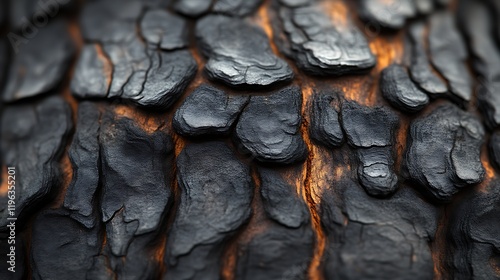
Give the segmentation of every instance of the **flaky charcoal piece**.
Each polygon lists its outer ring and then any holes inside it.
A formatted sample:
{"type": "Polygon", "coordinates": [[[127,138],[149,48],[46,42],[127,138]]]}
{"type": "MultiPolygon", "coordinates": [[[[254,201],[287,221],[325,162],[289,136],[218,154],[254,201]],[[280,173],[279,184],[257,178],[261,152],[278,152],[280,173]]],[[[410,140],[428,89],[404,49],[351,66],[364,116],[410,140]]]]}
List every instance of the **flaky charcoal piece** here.
{"type": "Polygon", "coordinates": [[[321,210],[322,222],[326,228],[327,246],[325,252],[325,279],[383,279],[387,277],[397,279],[432,279],[434,275],[434,264],[429,243],[434,238],[437,227],[438,212],[436,208],[422,200],[417,193],[410,188],[404,187],[389,199],[379,199],[370,197],[355,183],[347,178],[337,183],[338,195],[340,203],[336,203],[327,193],[323,196],[321,210]]]}
{"type": "Polygon", "coordinates": [[[168,267],[165,279],[220,279],[220,268],[223,260],[221,259],[225,241],[250,218],[251,210],[250,206],[253,195],[253,188],[249,167],[240,162],[226,144],[219,142],[207,142],[187,145],[177,158],[178,181],[181,193],[180,204],[168,238],[166,262],[168,267]]]}
{"type": "Polygon", "coordinates": [[[409,77],[405,69],[399,65],[393,64],[383,70],[381,74],[380,83],[380,89],[385,99],[386,99],[395,107],[401,110],[409,112],[415,112],[420,110],[426,106],[429,102],[429,97],[417,87],[409,77]]]}
{"type": "Polygon", "coordinates": [[[86,274],[91,271],[93,263],[93,257],[98,255],[100,251],[102,241],[98,226],[90,229],[85,227],[68,216],[66,212],[59,209],[42,211],[37,217],[33,226],[33,237],[31,247],[31,258],[33,274],[33,279],[79,279],[83,280],[87,279],[86,274]]]}
{"type": "Polygon", "coordinates": [[[302,198],[298,196],[293,186],[284,181],[280,174],[276,171],[266,168],[259,168],[259,172],[261,185],[260,188],[263,204],[268,217],[269,217],[278,223],[289,228],[298,228],[304,225],[308,225],[310,221],[310,214],[307,206],[302,198]]]}
{"type": "MultiPolygon", "coordinates": [[[[59,160],[66,145],[67,138],[72,128],[71,108],[61,97],[50,97],[37,104],[29,105],[14,105],[4,108],[1,126],[1,149],[2,161],[6,166],[15,167],[17,176],[16,181],[16,201],[15,217],[22,215],[24,211],[41,201],[52,189],[59,187],[60,175],[59,160]]],[[[5,227],[9,214],[7,210],[7,196],[0,197],[0,228],[5,227]]]]}
{"type": "Polygon", "coordinates": [[[480,121],[471,114],[463,111],[451,104],[447,104],[438,107],[428,115],[412,122],[411,126],[405,159],[410,178],[418,183],[437,200],[445,202],[450,200],[454,194],[458,192],[460,188],[482,182],[485,172],[480,160],[480,151],[485,132],[480,121]]]}
{"type": "Polygon", "coordinates": [[[64,78],[75,52],[75,47],[63,21],[57,21],[47,25],[39,30],[36,36],[21,45],[14,48],[15,55],[11,64],[3,95],[3,100],[9,102],[40,95],[56,89],[64,78]]]}
{"type": "Polygon", "coordinates": [[[227,94],[222,90],[206,85],[202,85],[193,91],[186,99],[176,112],[173,119],[173,126],[179,134],[187,136],[218,135],[227,135],[232,127],[238,116],[249,99],[249,97],[240,95],[236,96],[227,94]]]}
{"type": "Polygon", "coordinates": [[[143,37],[150,43],[164,50],[172,50],[186,47],[188,43],[188,30],[187,21],[179,16],[170,13],[164,10],[149,10],[142,18],[140,26],[143,37]]]}
{"type": "Polygon", "coordinates": [[[289,7],[295,7],[304,6],[309,4],[312,2],[317,1],[315,0],[280,0],[280,2],[284,5],[288,6],[289,7]]]}
{"type": "Polygon", "coordinates": [[[360,182],[363,186],[368,194],[377,197],[385,197],[394,193],[397,188],[397,177],[393,168],[393,157],[392,153],[396,130],[398,128],[399,118],[395,113],[383,107],[370,108],[354,102],[345,101],[342,106],[342,124],[343,128],[346,133],[349,144],[356,149],[358,161],[358,175],[360,182]]]}
{"type": "MultiPolygon", "coordinates": [[[[404,26],[407,19],[415,16],[417,12],[416,7],[413,0],[359,0],[359,15],[364,21],[372,24],[376,24],[383,28],[394,29],[400,29],[404,26]]],[[[417,2],[422,0],[417,0],[417,2]]]]}
{"type": "Polygon", "coordinates": [[[198,21],[196,27],[196,36],[202,52],[208,59],[205,69],[209,77],[214,80],[220,81],[232,86],[265,86],[280,82],[290,81],[293,77],[293,72],[285,61],[275,55],[272,50],[268,38],[263,30],[243,20],[220,15],[209,15],[198,21]]]}
{"type": "Polygon", "coordinates": [[[178,12],[184,15],[192,17],[198,17],[208,12],[209,11],[212,4],[212,0],[176,0],[175,9],[178,12]]]}
{"type": "Polygon", "coordinates": [[[168,171],[173,169],[172,155],[173,149],[173,141],[165,131],[160,130],[150,133],[137,126],[133,120],[126,118],[118,118],[108,111],[103,117],[99,138],[101,153],[102,175],[102,185],[103,185],[101,206],[103,222],[108,222],[115,217],[116,213],[123,209],[123,222],[128,223],[137,223],[133,234],[138,235],[154,231],[158,228],[165,209],[171,198],[170,184],[172,174],[168,171]]]}
{"type": "Polygon", "coordinates": [[[390,195],[396,191],[398,179],[393,169],[394,160],[393,162],[391,147],[372,147],[374,148],[362,149],[358,149],[357,154],[359,159],[358,176],[361,184],[369,195],[376,197],[385,197],[390,195]]]}
{"type": "Polygon", "coordinates": [[[111,81],[112,69],[112,63],[103,52],[101,46],[96,44],[85,44],[82,49],[71,83],[71,90],[74,95],[83,98],[103,97],[107,95],[111,81]]]}
{"type": "Polygon", "coordinates": [[[429,48],[433,64],[449,83],[449,89],[453,95],[462,101],[469,102],[472,95],[472,78],[466,64],[468,56],[468,52],[462,36],[457,29],[453,15],[447,12],[440,12],[432,15],[430,19],[429,36],[429,48]]]}
{"type": "Polygon", "coordinates": [[[215,12],[227,14],[233,16],[244,16],[248,15],[252,13],[262,4],[263,0],[217,0],[213,8],[214,13],[215,12]]]}
{"type": "Polygon", "coordinates": [[[309,133],[311,138],[317,142],[328,147],[332,148],[340,146],[344,140],[344,136],[339,120],[339,115],[333,103],[335,102],[336,98],[334,93],[330,92],[319,92],[314,94],[311,105],[310,103],[311,108],[309,133]]]}
{"type": "Polygon", "coordinates": [[[79,104],[76,129],[69,151],[69,156],[73,169],[72,181],[66,192],[64,203],[65,208],[71,210],[70,216],[84,225],[89,229],[95,226],[97,215],[95,211],[96,193],[99,183],[100,172],[99,171],[100,164],[99,135],[100,112],[98,108],[94,103],[84,102],[79,104]]]}
{"type": "Polygon", "coordinates": [[[376,64],[376,59],[370,49],[367,41],[363,34],[359,31],[349,18],[341,19],[333,19],[321,9],[324,9],[319,5],[312,5],[293,9],[282,7],[278,8],[279,18],[282,21],[278,25],[281,29],[278,34],[283,33],[283,38],[278,38],[278,44],[284,53],[293,58],[301,69],[311,74],[320,76],[331,75],[340,75],[365,72],[376,64]]]}
{"type": "Polygon", "coordinates": [[[248,244],[244,244],[240,249],[242,253],[238,259],[236,279],[302,279],[307,276],[308,268],[314,252],[314,239],[309,210],[304,200],[295,192],[295,187],[285,182],[279,172],[265,168],[259,168],[262,200],[267,216],[275,222],[254,237],[248,244]]]}
{"type": "Polygon", "coordinates": [[[411,64],[409,68],[412,80],[423,90],[433,97],[439,97],[448,92],[447,84],[433,71],[427,52],[426,47],[427,43],[426,42],[427,38],[424,38],[426,25],[424,23],[419,21],[410,25],[409,31],[409,35],[411,43],[411,64]]]}
{"type": "Polygon", "coordinates": [[[447,237],[450,242],[450,247],[451,256],[447,259],[447,263],[450,273],[450,277],[457,279],[497,279],[499,275],[498,270],[500,263],[500,225],[497,220],[500,215],[500,181],[494,180],[483,189],[485,190],[475,191],[469,195],[462,201],[451,215],[449,231],[447,237]]]}
{"type": "Polygon", "coordinates": [[[299,87],[289,87],[265,96],[252,96],[248,104],[243,111],[236,126],[236,138],[244,150],[248,151],[257,161],[268,163],[285,164],[291,164],[306,159],[307,151],[305,143],[300,132],[302,96],[299,87]]]}
{"type": "Polygon", "coordinates": [[[342,103],[341,116],[341,121],[349,143],[351,146],[358,148],[383,147],[392,145],[396,129],[398,125],[399,118],[395,113],[384,107],[378,107],[372,108],[350,101],[346,101],[342,103]]]}
{"type": "Polygon", "coordinates": [[[482,112],[484,116],[486,125],[491,129],[494,129],[500,127],[500,80],[496,82],[490,82],[486,80],[481,80],[477,88],[477,97],[478,105],[482,112]]]}
{"type": "Polygon", "coordinates": [[[84,7],[80,16],[80,23],[82,30],[82,35],[84,39],[95,42],[106,43],[113,43],[126,42],[132,40],[136,35],[136,25],[142,12],[143,4],[142,0],[102,0],[98,1],[89,1],[84,7]]]}

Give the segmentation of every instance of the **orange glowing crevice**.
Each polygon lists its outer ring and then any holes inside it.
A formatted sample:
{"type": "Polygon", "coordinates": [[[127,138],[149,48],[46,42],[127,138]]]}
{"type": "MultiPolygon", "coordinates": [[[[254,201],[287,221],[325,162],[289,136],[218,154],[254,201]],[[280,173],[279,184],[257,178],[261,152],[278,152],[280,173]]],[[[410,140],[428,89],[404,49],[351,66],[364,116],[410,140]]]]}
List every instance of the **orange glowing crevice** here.
{"type": "Polygon", "coordinates": [[[272,24],[270,18],[270,7],[271,1],[267,0],[266,0],[264,4],[261,5],[256,15],[255,23],[261,27],[264,31],[269,39],[270,44],[274,54],[279,55],[279,51],[278,48],[274,42],[274,32],[272,26],[272,24]]]}
{"type": "Polygon", "coordinates": [[[137,106],[120,104],[114,107],[114,112],[117,117],[124,117],[129,118],[135,120],[136,124],[140,127],[145,131],[150,134],[162,129],[165,124],[163,116],[155,116],[143,111],[137,110],[137,106]]]}
{"type": "Polygon", "coordinates": [[[113,64],[111,60],[107,54],[105,53],[101,44],[97,43],[94,47],[95,47],[99,61],[102,63],[103,67],[102,72],[105,75],[107,86],[108,91],[111,87],[113,72],[113,64]]]}
{"type": "Polygon", "coordinates": [[[328,1],[322,1],[321,6],[322,10],[328,15],[329,15],[334,25],[338,28],[345,28],[350,25],[349,10],[348,6],[346,4],[343,0],[332,0],[328,1]]]}
{"type": "Polygon", "coordinates": [[[8,170],[7,166],[3,165],[2,164],[1,174],[2,172],[1,179],[2,181],[0,187],[0,197],[4,197],[7,196],[9,184],[8,186],[8,170]]]}
{"type": "Polygon", "coordinates": [[[72,181],[73,177],[73,169],[69,156],[69,152],[68,154],[70,144],[68,144],[62,157],[60,165],[61,170],[63,175],[62,176],[63,180],[60,186],[60,189],[57,190],[57,196],[53,203],[51,204],[51,208],[61,208],[63,205],[67,190],[72,181]]]}

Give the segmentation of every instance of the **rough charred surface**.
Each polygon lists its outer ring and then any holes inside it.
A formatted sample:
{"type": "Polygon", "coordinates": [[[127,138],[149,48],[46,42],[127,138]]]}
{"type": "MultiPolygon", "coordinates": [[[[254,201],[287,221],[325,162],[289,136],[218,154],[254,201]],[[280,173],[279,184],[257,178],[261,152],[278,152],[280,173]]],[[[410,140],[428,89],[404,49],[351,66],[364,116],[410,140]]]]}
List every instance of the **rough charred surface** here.
{"type": "Polygon", "coordinates": [[[451,217],[448,235],[451,245],[450,252],[452,256],[448,260],[448,265],[452,276],[456,279],[498,279],[500,276],[499,270],[500,264],[500,244],[498,237],[500,234],[500,226],[497,218],[500,214],[500,189],[498,180],[494,180],[486,186],[485,191],[476,191],[470,194],[454,211],[451,217]]]}
{"type": "Polygon", "coordinates": [[[202,0],[0,0],[0,279],[170,280],[397,279],[500,279],[499,173],[500,169],[500,1],[494,0],[202,0]],[[10,243],[15,233],[16,273],[10,272],[10,243]],[[15,220],[15,230],[6,227],[15,220]]]}
{"type": "Polygon", "coordinates": [[[67,213],[63,210],[46,210],[37,215],[33,227],[33,231],[37,233],[33,235],[31,247],[31,253],[32,275],[33,279],[87,279],[87,273],[91,272],[93,258],[99,254],[102,242],[98,227],[88,228],[69,217],[67,213]]]}
{"type": "Polygon", "coordinates": [[[175,10],[180,13],[187,16],[194,17],[198,17],[208,12],[209,11],[212,4],[212,0],[177,0],[175,6],[175,10]]]}
{"type": "Polygon", "coordinates": [[[93,228],[97,222],[96,203],[96,191],[99,185],[100,169],[99,129],[100,117],[100,112],[96,104],[84,102],[79,105],[78,112],[76,130],[73,140],[68,153],[73,167],[73,176],[72,181],[67,190],[64,202],[65,209],[71,210],[70,216],[84,225],[89,228],[93,228]]]}
{"type": "Polygon", "coordinates": [[[248,104],[243,111],[236,126],[236,140],[241,146],[247,152],[258,161],[266,163],[285,164],[290,164],[304,160],[307,155],[307,151],[305,143],[300,132],[302,98],[300,89],[297,87],[289,87],[266,96],[252,96],[248,104]]]}
{"type": "Polygon", "coordinates": [[[180,202],[172,228],[170,232],[166,249],[167,255],[165,260],[168,268],[164,279],[220,279],[222,260],[221,259],[225,244],[234,232],[240,228],[247,220],[251,214],[250,204],[252,200],[253,190],[249,167],[240,162],[226,144],[219,142],[208,142],[201,144],[191,144],[185,147],[177,159],[178,176],[177,178],[181,194],[180,202]]]}
{"type": "Polygon", "coordinates": [[[494,31],[494,23],[488,6],[478,1],[465,2],[461,7],[461,24],[469,41],[469,44],[473,58],[473,66],[478,74],[481,78],[477,87],[479,104],[485,117],[486,123],[490,128],[497,128],[500,124],[500,96],[498,93],[500,89],[500,54],[497,42],[491,35],[494,31]]]}
{"type": "MultiPolygon", "coordinates": [[[[359,15],[365,22],[378,25],[380,28],[397,29],[404,27],[406,20],[416,15],[417,11],[415,3],[420,2],[425,2],[427,1],[399,0],[358,0],[359,10],[359,15]]],[[[419,8],[430,9],[425,7],[425,3],[421,3],[419,8]]]]}
{"type": "Polygon", "coordinates": [[[336,190],[330,190],[323,194],[321,205],[321,213],[323,225],[327,236],[327,246],[325,254],[325,279],[382,279],[386,277],[397,279],[432,279],[434,275],[434,265],[428,243],[432,241],[436,231],[438,214],[436,208],[425,202],[410,188],[404,187],[389,199],[380,200],[367,196],[360,186],[349,179],[345,179],[337,183],[336,190]]]}
{"type": "Polygon", "coordinates": [[[142,36],[151,44],[165,50],[172,50],[186,47],[188,43],[188,33],[187,22],[180,17],[163,10],[151,10],[146,12],[141,21],[141,25],[142,36]]]}
{"type": "MultiPolygon", "coordinates": [[[[171,175],[169,171],[173,168],[172,160],[173,144],[171,139],[164,131],[146,132],[136,125],[133,120],[125,118],[117,118],[108,112],[104,117],[100,131],[100,141],[102,172],[102,181],[103,189],[101,206],[103,222],[118,223],[129,228],[134,227],[131,234],[138,235],[154,231],[159,227],[160,221],[171,195],[170,191],[171,175]],[[123,222],[116,214],[122,210],[123,222]]],[[[116,253],[121,252],[117,247],[116,253]]]]}
{"type": "Polygon", "coordinates": [[[252,13],[262,4],[263,0],[218,0],[213,7],[214,12],[222,13],[234,16],[245,16],[252,13]]]}
{"type": "Polygon", "coordinates": [[[471,100],[472,94],[472,78],[466,64],[466,61],[469,55],[462,36],[456,26],[455,20],[452,14],[448,12],[439,12],[432,15],[430,19],[429,34],[428,43],[429,41],[429,49],[433,64],[448,82],[450,92],[459,100],[467,102],[471,100]]]}
{"type": "Polygon", "coordinates": [[[314,237],[310,220],[310,214],[306,204],[297,194],[294,189],[295,187],[288,184],[284,181],[279,172],[269,169],[259,168],[260,182],[260,189],[264,208],[267,216],[274,221],[263,232],[256,235],[251,241],[240,248],[241,256],[238,261],[236,279],[305,279],[314,250],[314,237]]]}
{"type": "Polygon", "coordinates": [[[449,201],[461,188],[481,182],[485,176],[485,171],[480,160],[480,151],[485,132],[479,120],[469,113],[463,111],[454,105],[448,104],[438,107],[428,115],[413,121],[410,128],[408,146],[405,157],[410,178],[422,186],[424,190],[440,201],[449,201]]]}
{"type": "Polygon", "coordinates": [[[373,196],[387,196],[393,193],[396,189],[398,180],[393,168],[392,152],[395,133],[398,126],[399,119],[397,115],[388,109],[380,107],[374,108],[365,107],[354,102],[344,102],[342,106],[342,124],[343,128],[346,133],[348,142],[356,151],[359,162],[358,171],[358,176],[367,193],[373,196]]]}
{"type": "Polygon", "coordinates": [[[208,59],[205,69],[210,78],[227,84],[233,86],[265,86],[280,82],[290,81],[293,77],[293,73],[287,63],[273,53],[267,37],[263,30],[243,20],[220,15],[210,15],[198,21],[196,28],[196,35],[201,51],[208,59]]]}
{"type": "Polygon", "coordinates": [[[5,88],[3,92],[3,100],[6,102],[11,102],[26,98],[35,96],[49,92],[57,88],[63,79],[67,71],[74,54],[74,46],[67,31],[65,22],[61,21],[57,21],[48,25],[39,31],[36,36],[18,47],[17,52],[13,58],[13,61],[8,72],[8,76],[5,88]]]}
{"type": "Polygon", "coordinates": [[[336,107],[338,104],[338,100],[334,92],[320,92],[315,94],[310,105],[311,110],[310,115],[311,118],[310,123],[309,134],[312,139],[325,146],[331,148],[340,146],[344,140],[344,135],[339,120],[339,115],[336,107]]]}
{"type": "Polygon", "coordinates": [[[429,103],[429,97],[417,87],[409,77],[405,69],[399,65],[391,65],[381,72],[380,89],[384,97],[395,107],[403,111],[412,112],[419,111],[429,103]]]}
{"type": "Polygon", "coordinates": [[[280,22],[275,22],[274,26],[278,35],[277,42],[283,52],[294,59],[299,67],[310,74],[323,76],[328,75],[340,75],[364,72],[374,66],[376,61],[369,47],[367,40],[346,15],[347,18],[332,18],[324,12],[320,4],[312,4],[302,7],[292,8],[276,5],[276,12],[280,22]]]}
{"type": "Polygon", "coordinates": [[[106,0],[91,3],[84,9],[81,22],[83,35],[86,40],[100,43],[101,45],[86,45],[79,60],[72,82],[72,91],[75,96],[82,98],[121,98],[132,101],[142,106],[168,108],[176,101],[195,75],[197,68],[196,63],[189,51],[180,48],[185,47],[187,32],[182,26],[186,23],[177,16],[166,12],[146,13],[140,26],[143,35],[149,43],[147,47],[135,32],[143,2],[130,0],[119,2],[112,0],[106,0]],[[151,18],[156,16],[161,18],[153,23],[151,18]]]}
{"type": "Polygon", "coordinates": [[[241,95],[235,96],[226,94],[224,91],[207,85],[203,85],[194,90],[193,93],[186,98],[184,102],[175,113],[173,121],[173,126],[179,134],[186,136],[192,136],[197,137],[205,135],[225,135],[229,134],[231,128],[245,105],[248,101],[250,97],[241,95]]]}
{"type": "MultiPolygon", "coordinates": [[[[2,137],[1,141],[2,161],[7,166],[15,167],[18,175],[16,182],[16,206],[15,217],[24,216],[24,212],[41,201],[54,189],[59,188],[60,176],[59,160],[66,144],[67,137],[72,127],[71,118],[71,110],[68,104],[62,99],[58,97],[50,97],[37,104],[10,106],[4,109],[2,116],[1,131],[2,137]]],[[[7,196],[1,196],[0,215],[3,219],[0,223],[0,228],[4,228],[7,223],[7,218],[10,214],[7,210],[7,196]]]]}
{"type": "Polygon", "coordinates": [[[434,97],[439,97],[447,93],[447,84],[434,72],[429,60],[426,47],[427,38],[425,36],[426,25],[422,22],[416,22],[411,24],[409,30],[409,35],[411,43],[411,64],[409,68],[412,80],[423,90],[431,96],[434,97]]]}

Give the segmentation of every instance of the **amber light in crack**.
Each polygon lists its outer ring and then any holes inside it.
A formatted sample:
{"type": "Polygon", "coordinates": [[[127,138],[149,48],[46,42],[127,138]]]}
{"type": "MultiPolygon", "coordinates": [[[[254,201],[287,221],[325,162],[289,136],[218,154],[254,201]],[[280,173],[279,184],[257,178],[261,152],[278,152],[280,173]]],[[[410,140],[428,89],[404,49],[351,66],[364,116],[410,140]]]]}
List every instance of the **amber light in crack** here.
{"type": "Polygon", "coordinates": [[[274,36],[274,33],[272,27],[271,21],[269,16],[270,6],[270,1],[266,0],[260,7],[257,13],[256,22],[264,31],[269,39],[270,43],[272,49],[275,54],[279,54],[279,51],[273,40],[274,36]]]}
{"type": "Polygon", "coordinates": [[[321,3],[321,7],[325,13],[329,15],[331,19],[335,26],[340,27],[340,28],[349,26],[349,13],[347,5],[341,0],[333,0],[329,1],[324,1],[321,3]]]}
{"type": "Polygon", "coordinates": [[[0,186],[0,196],[6,196],[8,192],[8,171],[7,166],[2,166],[2,171],[1,169],[2,174],[1,176],[2,182],[0,186]]]}
{"type": "Polygon", "coordinates": [[[314,92],[313,88],[311,84],[304,84],[302,90],[303,96],[302,119],[301,132],[307,147],[308,147],[308,155],[306,163],[304,178],[304,192],[306,201],[309,207],[312,218],[312,223],[313,229],[316,235],[316,242],[317,242],[313,258],[308,271],[309,278],[313,280],[319,280],[323,279],[322,272],[320,271],[321,267],[321,260],[322,260],[326,244],[325,236],[322,230],[320,217],[318,212],[317,205],[314,199],[313,193],[320,193],[320,190],[317,190],[318,186],[315,182],[312,181],[312,173],[314,168],[316,172],[321,172],[321,167],[317,168],[313,167],[315,155],[314,147],[309,136],[309,123],[308,110],[307,110],[309,102],[314,92]]]}

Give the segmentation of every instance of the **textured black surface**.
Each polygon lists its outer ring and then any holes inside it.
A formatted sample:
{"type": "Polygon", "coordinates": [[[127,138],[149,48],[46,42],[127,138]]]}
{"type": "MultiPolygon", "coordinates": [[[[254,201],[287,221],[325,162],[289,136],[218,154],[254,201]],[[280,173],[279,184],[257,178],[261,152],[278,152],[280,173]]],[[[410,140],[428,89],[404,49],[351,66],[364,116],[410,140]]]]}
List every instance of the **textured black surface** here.
{"type": "Polygon", "coordinates": [[[309,73],[315,75],[340,75],[364,72],[375,65],[376,60],[369,48],[368,43],[362,33],[351,23],[349,18],[343,20],[329,17],[329,15],[323,12],[321,6],[317,4],[310,4],[302,7],[290,8],[282,6],[277,6],[276,9],[277,16],[281,22],[274,23],[275,31],[281,34],[278,40],[278,44],[283,52],[294,59],[300,68],[309,73]]]}
{"type": "Polygon", "coordinates": [[[460,188],[481,182],[484,178],[485,172],[480,159],[480,150],[485,132],[479,120],[472,115],[462,111],[454,105],[448,104],[436,108],[433,112],[426,116],[418,119],[413,122],[410,129],[409,144],[405,157],[410,177],[421,185],[435,198],[442,201],[449,201],[460,188]]]}
{"type": "Polygon", "coordinates": [[[429,97],[417,87],[409,77],[409,76],[405,69],[400,65],[391,65],[382,71],[381,75],[380,88],[382,94],[393,106],[403,111],[412,112],[419,111],[429,103],[429,97]]]}
{"type": "Polygon", "coordinates": [[[0,279],[172,280],[395,279],[500,279],[499,179],[500,165],[500,2],[495,0],[244,0],[43,0],[0,1],[0,270],[0,279]],[[41,4],[69,2],[48,12],[49,22],[30,33],[24,24],[39,25],[34,15],[41,4]],[[9,235],[16,233],[16,274],[8,270],[9,235]],[[9,199],[15,201],[16,230],[6,228],[9,199]],[[16,167],[15,179],[8,176],[8,167],[16,167]],[[15,199],[8,188],[15,180],[15,199]],[[20,38],[17,54],[13,34],[20,38]]]}
{"type": "Polygon", "coordinates": [[[205,69],[210,78],[234,86],[266,86],[274,83],[288,81],[293,78],[293,73],[287,63],[273,53],[267,37],[263,30],[240,19],[219,15],[209,15],[198,21],[196,28],[196,35],[201,51],[208,59],[205,69]]]}
{"type": "Polygon", "coordinates": [[[225,135],[229,134],[230,130],[243,108],[249,100],[249,96],[230,96],[223,91],[210,86],[202,85],[195,90],[184,102],[175,113],[173,121],[173,126],[179,134],[187,136],[220,135],[225,135]]]}
{"type": "Polygon", "coordinates": [[[243,111],[236,126],[236,140],[252,157],[261,162],[284,164],[289,164],[304,160],[307,154],[307,150],[304,141],[300,132],[301,119],[300,110],[302,103],[302,96],[299,88],[295,87],[289,87],[266,96],[252,96],[248,104],[243,111]]]}
{"type": "Polygon", "coordinates": [[[180,203],[168,240],[166,262],[168,267],[166,278],[171,279],[219,279],[222,253],[224,248],[223,241],[230,237],[232,233],[243,225],[251,215],[250,205],[253,193],[249,168],[241,163],[227,145],[221,142],[210,142],[206,143],[189,145],[183,150],[177,160],[179,186],[182,191],[180,203]],[[198,234],[192,235],[193,231],[198,234]]]}
{"type": "MultiPolygon", "coordinates": [[[[39,202],[53,190],[59,188],[61,176],[58,162],[66,145],[67,137],[72,127],[71,118],[71,109],[65,101],[58,97],[51,97],[38,104],[10,106],[3,111],[1,133],[2,161],[8,166],[15,167],[19,177],[16,181],[16,217],[22,216],[27,209],[39,202]]],[[[3,219],[0,223],[2,229],[8,222],[9,213],[7,209],[7,196],[3,196],[0,208],[0,215],[3,219]]]]}

